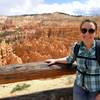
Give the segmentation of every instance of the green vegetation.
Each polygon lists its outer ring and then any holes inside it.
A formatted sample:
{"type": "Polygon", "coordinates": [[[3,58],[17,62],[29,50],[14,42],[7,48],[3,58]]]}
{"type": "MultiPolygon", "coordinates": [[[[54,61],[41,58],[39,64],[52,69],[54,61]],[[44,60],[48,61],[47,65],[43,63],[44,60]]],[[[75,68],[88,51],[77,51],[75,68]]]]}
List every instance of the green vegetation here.
{"type": "Polygon", "coordinates": [[[23,90],[31,86],[29,85],[31,84],[25,84],[25,83],[22,85],[17,84],[12,90],[11,93],[15,93],[14,92],[23,90]]]}

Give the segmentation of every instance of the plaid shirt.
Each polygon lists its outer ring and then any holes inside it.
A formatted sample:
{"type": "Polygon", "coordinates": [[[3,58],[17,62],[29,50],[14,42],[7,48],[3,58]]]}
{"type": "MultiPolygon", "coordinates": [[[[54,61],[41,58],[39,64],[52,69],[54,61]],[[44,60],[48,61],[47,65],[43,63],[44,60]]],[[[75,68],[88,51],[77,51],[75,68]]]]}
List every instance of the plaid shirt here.
{"type": "MultiPolygon", "coordinates": [[[[74,47],[73,46],[71,55],[66,57],[67,62],[69,63],[73,63],[75,60],[77,63],[77,68],[81,71],[83,72],[84,70],[86,73],[93,74],[100,74],[100,66],[96,60],[92,60],[84,58],[81,58],[75,57],[74,51],[74,47]]],[[[85,75],[84,80],[84,88],[85,88],[90,91],[93,92],[100,90],[100,75],[95,76],[85,75]]],[[[82,43],[84,42],[81,42],[79,43],[80,47],[78,52],[78,56],[80,56],[90,58],[96,58],[95,53],[95,39],[92,46],[88,51],[86,48],[84,44],[82,43]]],[[[75,84],[79,86],[83,87],[82,85],[83,79],[82,81],[83,77],[83,76],[80,72],[76,71],[76,77],[75,84]]]]}

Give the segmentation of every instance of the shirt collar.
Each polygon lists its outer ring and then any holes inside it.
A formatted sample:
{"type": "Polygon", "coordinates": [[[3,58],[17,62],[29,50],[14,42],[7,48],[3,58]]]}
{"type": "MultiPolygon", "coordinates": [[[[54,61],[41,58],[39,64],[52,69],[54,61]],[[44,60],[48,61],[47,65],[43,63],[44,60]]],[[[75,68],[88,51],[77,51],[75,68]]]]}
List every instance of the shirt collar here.
{"type": "MultiPolygon", "coordinates": [[[[81,47],[86,48],[85,45],[83,41],[81,41],[80,44],[81,47]]],[[[91,48],[95,48],[96,43],[95,42],[97,41],[94,40],[92,45],[91,48]]]]}

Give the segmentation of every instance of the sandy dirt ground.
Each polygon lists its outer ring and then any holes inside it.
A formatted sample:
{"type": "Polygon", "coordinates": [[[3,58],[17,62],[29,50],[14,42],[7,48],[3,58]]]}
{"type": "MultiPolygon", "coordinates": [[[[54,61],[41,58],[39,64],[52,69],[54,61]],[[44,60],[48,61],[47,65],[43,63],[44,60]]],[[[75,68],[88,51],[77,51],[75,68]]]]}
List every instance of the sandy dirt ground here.
{"type": "Polygon", "coordinates": [[[63,88],[72,87],[75,79],[75,75],[66,75],[62,76],[58,78],[54,79],[49,79],[51,78],[47,79],[34,80],[28,81],[19,82],[7,84],[1,84],[0,87],[0,98],[11,97],[19,95],[34,93],[43,91],[48,90],[56,89],[61,88],[63,88]],[[15,90],[17,91],[12,92],[13,89],[17,87],[15,86],[23,86],[21,85],[26,84],[28,87],[25,88],[20,90],[15,90]]]}

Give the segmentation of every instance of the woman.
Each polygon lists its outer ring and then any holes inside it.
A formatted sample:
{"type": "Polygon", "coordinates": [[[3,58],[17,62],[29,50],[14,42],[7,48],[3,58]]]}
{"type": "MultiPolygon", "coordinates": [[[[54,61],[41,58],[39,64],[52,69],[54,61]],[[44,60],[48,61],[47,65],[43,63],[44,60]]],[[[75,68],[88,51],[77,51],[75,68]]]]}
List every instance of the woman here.
{"type": "Polygon", "coordinates": [[[78,56],[76,57],[74,52],[74,48],[76,44],[73,47],[72,51],[70,55],[71,56],[68,56],[63,58],[53,59],[49,59],[45,61],[50,65],[54,64],[58,62],[59,63],[73,63],[75,60],[77,64],[76,77],[76,79],[74,84],[73,93],[73,100],[95,100],[96,93],[100,90],[100,75],[95,75],[93,74],[97,74],[95,73],[100,74],[100,66],[96,59],[95,61],[94,58],[96,57],[95,54],[96,50],[95,49],[95,38],[94,40],[97,30],[97,25],[94,21],[90,20],[86,19],[88,20],[84,20],[81,24],[80,27],[80,34],[81,42],[80,40],[77,44],[81,46],[80,47],[78,52],[78,56]],[[86,73],[89,73],[87,76],[86,73]],[[94,75],[89,75],[92,74],[94,75]]]}

